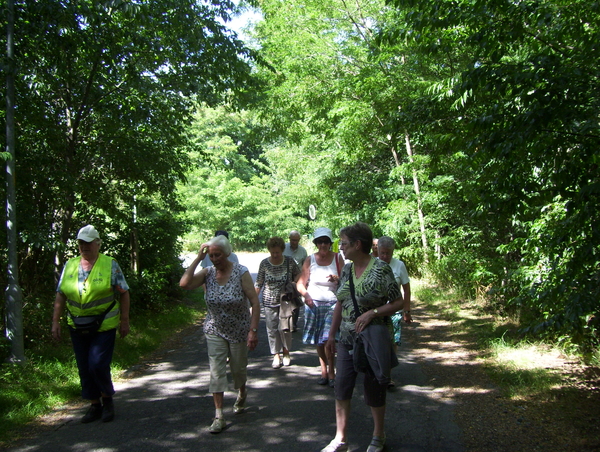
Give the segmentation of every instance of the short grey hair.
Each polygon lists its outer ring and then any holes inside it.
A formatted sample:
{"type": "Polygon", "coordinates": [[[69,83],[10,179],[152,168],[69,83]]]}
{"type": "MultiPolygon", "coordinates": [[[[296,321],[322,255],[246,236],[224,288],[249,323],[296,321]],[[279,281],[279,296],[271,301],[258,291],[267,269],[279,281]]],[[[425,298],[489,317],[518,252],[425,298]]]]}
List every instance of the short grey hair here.
{"type": "Polygon", "coordinates": [[[220,248],[227,257],[232,253],[232,247],[227,237],[223,235],[219,235],[210,239],[207,243],[208,246],[215,246],[220,248]]]}
{"type": "Polygon", "coordinates": [[[388,236],[383,236],[379,238],[378,243],[378,248],[381,248],[394,250],[395,248],[395,243],[394,239],[388,236]]]}

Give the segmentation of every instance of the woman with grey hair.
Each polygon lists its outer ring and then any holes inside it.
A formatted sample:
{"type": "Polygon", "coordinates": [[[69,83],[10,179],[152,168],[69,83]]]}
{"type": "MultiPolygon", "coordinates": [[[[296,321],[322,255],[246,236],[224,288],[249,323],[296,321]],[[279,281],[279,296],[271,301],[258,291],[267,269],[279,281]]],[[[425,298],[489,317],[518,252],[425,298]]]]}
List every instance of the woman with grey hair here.
{"type": "MultiPolygon", "coordinates": [[[[397,283],[402,287],[403,295],[403,310],[396,312],[391,318],[394,332],[393,337],[394,349],[397,353],[397,348],[401,342],[401,323],[403,319],[409,325],[412,321],[410,309],[411,303],[411,294],[410,281],[406,267],[402,261],[392,257],[395,247],[395,241],[390,237],[384,236],[378,239],[379,258],[390,265],[394,274],[397,283]]],[[[396,385],[392,379],[387,387],[392,388],[396,385]]]]}
{"type": "Polygon", "coordinates": [[[223,411],[224,392],[228,387],[226,371],[228,357],[235,390],[239,390],[233,408],[235,415],[244,411],[247,393],[246,385],[247,379],[248,350],[252,350],[256,347],[258,340],[257,330],[260,316],[260,308],[258,298],[254,290],[251,276],[247,268],[228,259],[232,249],[229,241],[225,236],[220,235],[201,245],[199,254],[186,270],[180,281],[180,286],[185,289],[192,290],[205,284],[205,300],[207,311],[204,327],[209,359],[210,373],[209,391],[212,392],[215,409],[215,417],[209,429],[210,433],[220,433],[226,426],[223,411]],[[213,265],[196,272],[197,267],[208,254],[213,265]],[[251,305],[251,313],[248,306],[248,299],[251,305]]]}

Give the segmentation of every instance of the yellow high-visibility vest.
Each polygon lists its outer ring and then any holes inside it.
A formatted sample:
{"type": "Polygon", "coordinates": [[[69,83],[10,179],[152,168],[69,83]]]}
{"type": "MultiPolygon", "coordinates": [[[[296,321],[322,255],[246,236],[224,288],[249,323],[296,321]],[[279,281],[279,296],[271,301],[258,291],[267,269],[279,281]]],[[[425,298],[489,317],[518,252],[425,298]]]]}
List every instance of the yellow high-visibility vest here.
{"type": "MultiPolygon", "coordinates": [[[[80,292],[79,277],[79,269],[81,257],[71,259],[67,262],[59,290],[67,297],[67,308],[73,316],[89,316],[101,314],[110,306],[114,299],[114,290],[111,284],[113,258],[100,253],[98,258],[84,283],[80,292]]],[[[120,307],[118,301],[113,308],[107,313],[103,322],[98,331],[106,331],[118,327],[120,320],[120,307]]],[[[73,326],[72,316],[68,316],[68,325],[73,326]]]]}

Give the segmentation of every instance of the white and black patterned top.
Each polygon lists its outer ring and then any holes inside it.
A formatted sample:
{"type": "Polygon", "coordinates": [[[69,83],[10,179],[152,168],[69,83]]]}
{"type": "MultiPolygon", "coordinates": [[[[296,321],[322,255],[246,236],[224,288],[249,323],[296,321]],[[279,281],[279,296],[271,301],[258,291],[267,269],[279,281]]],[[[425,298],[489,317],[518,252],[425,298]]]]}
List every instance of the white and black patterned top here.
{"type": "Polygon", "coordinates": [[[267,257],[261,261],[258,272],[255,284],[255,288],[263,289],[262,302],[264,306],[273,307],[280,306],[280,294],[287,277],[291,281],[295,281],[297,277],[300,273],[300,269],[293,258],[285,256],[282,264],[277,265],[273,265],[267,257]]]}
{"type": "Polygon", "coordinates": [[[216,279],[216,267],[208,267],[208,272],[206,278],[205,302],[207,307],[207,314],[204,324],[204,333],[219,336],[232,343],[246,342],[250,326],[251,319],[249,302],[242,288],[242,276],[249,270],[244,266],[234,263],[229,281],[221,287],[216,279]]]}

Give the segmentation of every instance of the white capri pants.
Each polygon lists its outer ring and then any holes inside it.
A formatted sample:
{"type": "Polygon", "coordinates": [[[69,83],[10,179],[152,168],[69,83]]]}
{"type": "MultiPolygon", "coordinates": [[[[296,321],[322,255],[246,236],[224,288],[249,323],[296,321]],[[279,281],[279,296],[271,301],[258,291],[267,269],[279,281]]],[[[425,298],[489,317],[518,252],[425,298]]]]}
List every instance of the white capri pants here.
{"type": "Polygon", "coordinates": [[[229,357],[230,370],[236,391],[247,382],[248,347],[246,342],[236,343],[231,343],[219,336],[207,334],[205,334],[208,352],[210,371],[209,393],[219,393],[227,391],[228,387],[227,372],[227,358],[229,357]]]}

